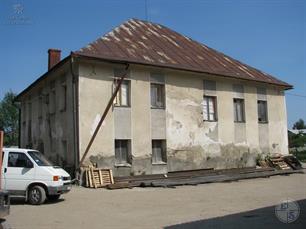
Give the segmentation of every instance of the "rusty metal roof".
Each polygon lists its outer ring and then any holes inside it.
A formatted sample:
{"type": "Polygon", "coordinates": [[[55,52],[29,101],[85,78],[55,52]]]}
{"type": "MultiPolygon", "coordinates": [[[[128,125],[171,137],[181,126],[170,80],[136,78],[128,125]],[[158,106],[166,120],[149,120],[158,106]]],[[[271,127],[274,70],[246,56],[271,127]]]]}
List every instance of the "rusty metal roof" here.
{"type": "Polygon", "coordinates": [[[74,53],[78,55],[97,58],[143,64],[199,72],[207,73],[242,79],[263,82],[283,86],[287,88],[292,88],[292,86],[268,74],[243,63],[230,57],[188,37],[178,33],[162,25],[141,20],[135,19],[130,19],[90,44],[74,53]]]}

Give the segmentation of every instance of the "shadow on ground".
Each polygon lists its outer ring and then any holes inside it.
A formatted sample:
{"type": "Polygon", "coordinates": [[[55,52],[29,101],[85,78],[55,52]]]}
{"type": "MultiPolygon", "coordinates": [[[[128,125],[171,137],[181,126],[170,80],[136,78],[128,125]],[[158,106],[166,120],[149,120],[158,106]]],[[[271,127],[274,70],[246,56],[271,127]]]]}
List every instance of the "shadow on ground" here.
{"type": "MultiPolygon", "coordinates": [[[[11,197],[10,200],[11,205],[29,205],[25,200],[25,198],[17,197],[11,197]]],[[[57,199],[59,200],[49,201],[51,200],[46,200],[44,204],[43,205],[55,204],[59,203],[63,201],[65,201],[65,199],[57,199]]]]}
{"type": "Polygon", "coordinates": [[[295,222],[287,224],[279,221],[275,215],[275,206],[266,207],[246,212],[243,212],[226,216],[197,221],[189,222],[181,224],[173,225],[165,227],[165,229],[200,229],[211,228],[216,229],[220,228],[225,229],[245,229],[243,228],[252,229],[257,229],[261,228],[268,229],[288,229],[295,228],[299,229],[306,228],[306,213],[305,215],[306,207],[306,200],[301,200],[296,202],[298,202],[300,209],[300,213],[299,217],[295,222]]]}

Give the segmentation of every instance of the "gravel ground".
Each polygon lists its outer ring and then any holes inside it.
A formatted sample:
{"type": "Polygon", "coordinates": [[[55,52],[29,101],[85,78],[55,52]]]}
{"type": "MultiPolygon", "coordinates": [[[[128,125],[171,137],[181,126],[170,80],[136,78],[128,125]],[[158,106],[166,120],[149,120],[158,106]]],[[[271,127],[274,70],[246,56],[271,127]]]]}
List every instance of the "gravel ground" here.
{"type": "Polygon", "coordinates": [[[246,228],[303,228],[306,224],[305,214],[306,208],[306,174],[293,174],[289,176],[277,176],[269,178],[263,178],[227,183],[217,183],[194,186],[183,186],[175,188],[141,188],[114,190],[96,189],[88,189],[80,187],[73,187],[72,191],[64,196],[57,202],[50,202],[40,206],[33,206],[25,204],[22,200],[13,200],[10,215],[7,219],[12,228],[22,229],[67,228],[161,228],[246,228]],[[299,201],[301,212],[299,217],[294,223],[288,224],[282,223],[275,217],[274,206],[287,198],[299,201]]]}

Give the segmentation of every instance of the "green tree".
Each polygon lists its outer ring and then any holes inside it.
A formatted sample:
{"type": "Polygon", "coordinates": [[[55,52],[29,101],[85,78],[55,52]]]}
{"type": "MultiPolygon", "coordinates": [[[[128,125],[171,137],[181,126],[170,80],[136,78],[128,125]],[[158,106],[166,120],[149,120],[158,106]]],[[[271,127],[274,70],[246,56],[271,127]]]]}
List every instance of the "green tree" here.
{"type": "Polygon", "coordinates": [[[16,146],[18,145],[19,123],[18,125],[19,119],[19,112],[17,107],[14,103],[14,100],[16,96],[16,94],[11,91],[10,91],[6,93],[4,97],[0,103],[0,129],[4,131],[4,145],[9,146],[16,146]]]}
{"type": "Polygon", "coordinates": [[[298,130],[302,129],[306,129],[306,126],[303,119],[299,119],[298,121],[294,123],[293,128],[294,129],[298,129],[298,130]]]}

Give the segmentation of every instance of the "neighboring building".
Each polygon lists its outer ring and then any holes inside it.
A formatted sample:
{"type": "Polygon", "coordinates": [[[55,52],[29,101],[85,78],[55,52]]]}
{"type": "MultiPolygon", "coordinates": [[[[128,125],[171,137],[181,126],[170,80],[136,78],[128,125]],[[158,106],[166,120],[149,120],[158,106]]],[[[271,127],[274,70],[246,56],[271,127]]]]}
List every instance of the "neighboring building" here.
{"type": "Polygon", "coordinates": [[[21,132],[20,143],[21,147],[31,147],[41,150],[52,160],[67,167],[76,168],[113,92],[114,87],[126,64],[130,64],[128,77],[122,85],[114,104],[102,126],[89,152],[87,159],[101,167],[112,168],[115,175],[163,173],[167,171],[197,169],[208,167],[223,168],[254,166],[257,154],[276,153],[288,154],[287,122],[284,91],[293,87],[257,69],[251,67],[161,25],[134,19],[131,19],[87,46],[60,60],[60,50],[49,50],[49,70],[20,94],[17,99],[21,102],[21,132]]]}
{"type": "Polygon", "coordinates": [[[288,133],[289,132],[295,135],[299,134],[304,136],[305,134],[306,136],[306,129],[288,129],[288,133]]]}

